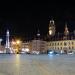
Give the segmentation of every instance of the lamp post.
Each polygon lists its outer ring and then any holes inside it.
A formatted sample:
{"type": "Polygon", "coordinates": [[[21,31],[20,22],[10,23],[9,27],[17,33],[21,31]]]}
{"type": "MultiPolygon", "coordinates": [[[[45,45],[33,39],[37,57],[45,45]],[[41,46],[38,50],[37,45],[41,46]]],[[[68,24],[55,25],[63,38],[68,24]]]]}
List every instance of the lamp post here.
{"type": "Polygon", "coordinates": [[[12,48],[15,49],[15,53],[19,53],[21,48],[21,41],[19,40],[15,40],[17,41],[12,41],[12,48]]]}
{"type": "Polygon", "coordinates": [[[16,41],[17,53],[20,53],[21,49],[20,51],[21,44],[21,41],[20,40],[16,40],[16,41]]]}

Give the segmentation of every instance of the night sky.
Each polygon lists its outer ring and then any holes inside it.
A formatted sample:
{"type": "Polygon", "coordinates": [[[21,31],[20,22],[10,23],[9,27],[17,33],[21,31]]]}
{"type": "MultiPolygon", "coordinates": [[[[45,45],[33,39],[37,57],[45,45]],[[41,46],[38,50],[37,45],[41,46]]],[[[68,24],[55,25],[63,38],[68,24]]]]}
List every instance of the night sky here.
{"type": "Polygon", "coordinates": [[[4,34],[4,37],[6,33],[5,33],[8,28],[10,31],[11,36],[18,36],[23,38],[32,37],[35,35],[36,35],[38,29],[38,27],[42,36],[46,36],[48,32],[49,20],[53,18],[55,21],[56,28],[56,32],[63,32],[64,30],[64,26],[66,21],[67,22],[69,29],[72,33],[73,30],[75,30],[75,7],[73,2],[56,2],[58,1],[51,2],[53,1],[47,2],[31,2],[33,1],[25,2],[16,2],[18,1],[13,2],[9,2],[5,1],[7,2],[2,2],[2,4],[0,6],[0,35],[3,36],[4,34]]]}

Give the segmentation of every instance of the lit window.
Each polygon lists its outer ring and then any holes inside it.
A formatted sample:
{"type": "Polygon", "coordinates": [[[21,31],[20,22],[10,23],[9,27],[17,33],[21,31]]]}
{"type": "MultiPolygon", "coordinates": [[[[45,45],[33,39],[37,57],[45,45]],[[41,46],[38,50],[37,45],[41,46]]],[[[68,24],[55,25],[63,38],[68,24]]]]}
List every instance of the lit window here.
{"type": "Polygon", "coordinates": [[[66,44],[68,43],[64,42],[64,46],[68,45],[66,44]]]}

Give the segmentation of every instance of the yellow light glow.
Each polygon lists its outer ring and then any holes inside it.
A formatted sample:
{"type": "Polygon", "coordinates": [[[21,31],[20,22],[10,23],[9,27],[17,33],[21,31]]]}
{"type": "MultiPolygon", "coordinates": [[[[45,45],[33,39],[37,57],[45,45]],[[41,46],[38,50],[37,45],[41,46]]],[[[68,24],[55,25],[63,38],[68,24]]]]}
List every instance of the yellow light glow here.
{"type": "Polygon", "coordinates": [[[18,71],[19,71],[20,65],[20,56],[21,55],[17,54],[16,55],[15,65],[18,71]]]}
{"type": "Polygon", "coordinates": [[[52,30],[49,30],[49,35],[52,35],[52,30]]]}
{"type": "Polygon", "coordinates": [[[22,41],[18,40],[17,39],[16,44],[20,44],[21,42],[22,41]]]}

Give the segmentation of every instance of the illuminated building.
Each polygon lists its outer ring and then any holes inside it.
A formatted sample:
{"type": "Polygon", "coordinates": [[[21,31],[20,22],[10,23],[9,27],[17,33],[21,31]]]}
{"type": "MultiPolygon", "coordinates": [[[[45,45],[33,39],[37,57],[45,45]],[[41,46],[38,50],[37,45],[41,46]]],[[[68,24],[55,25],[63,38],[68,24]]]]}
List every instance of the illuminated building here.
{"type": "Polygon", "coordinates": [[[55,28],[55,24],[53,18],[51,21],[50,19],[49,28],[49,35],[50,37],[55,35],[55,30],[56,32],[55,28]]]}
{"type": "Polygon", "coordinates": [[[66,39],[67,40],[69,36],[69,31],[66,23],[65,25],[64,35],[63,39],[65,40],[66,39]]]}
{"type": "Polygon", "coordinates": [[[46,45],[46,41],[40,40],[39,40],[35,39],[37,40],[32,40],[31,44],[32,42],[32,51],[37,51],[38,52],[45,53],[47,50],[46,45]]]}
{"type": "Polygon", "coordinates": [[[75,30],[72,34],[72,31],[70,34],[70,31],[69,31],[67,23],[65,25],[64,32],[62,33],[58,32],[57,34],[56,31],[55,21],[52,19],[51,21],[50,19],[49,26],[48,36],[47,39],[49,40],[45,40],[42,38],[41,37],[39,29],[38,30],[38,31],[35,38],[31,40],[26,42],[27,41],[23,41],[16,39],[11,41],[11,43],[9,42],[9,38],[10,34],[9,36],[9,30],[7,30],[6,35],[6,46],[5,44],[6,53],[10,53],[9,52],[11,53],[11,51],[14,53],[20,53],[20,52],[24,53],[28,52],[33,53],[46,53],[48,49],[49,50],[52,50],[60,52],[64,52],[65,50],[66,54],[68,52],[73,52],[71,51],[75,52],[75,30]]]}
{"type": "Polygon", "coordinates": [[[0,38],[0,53],[4,53],[5,48],[1,43],[2,43],[2,39],[0,38]]]}
{"type": "MultiPolygon", "coordinates": [[[[64,32],[62,33],[58,33],[60,32],[56,33],[56,28],[54,20],[52,20],[54,19],[50,20],[49,25],[49,33],[48,31],[49,37],[48,35],[49,40],[47,41],[44,40],[40,38],[41,34],[40,36],[40,32],[38,29],[37,35],[34,39],[28,42],[22,42],[20,46],[22,46],[20,48],[21,52],[25,52],[23,53],[28,52],[32,53],[37,52],[44,53],[45,52],[46,54],[47,50],[52,50],[60,52],[64,51],[67,52],[74,51],[75,49],[75,31],[74,33],[70,33],[69,29],[68,28],[67,24],[65,24],[64,32]]],[[[15,49],[16,49],[16,48],[14,45],[15,49]]]]}
{"type": "Polygon", "coordinates": [[[40,34],[39,30],[38,30],[36,38],[31,41],[31,52],[35,53],[33,52],[45,53],[47,50],[46,45],[46,41],[45,41],[40,38],[40,34]]]}
{"type": "MultiPolygon", "coordinates": [[[[60,52],[67,52],[65,53],[71,52],[75,52],[75,34],[74,33],[70,33],[68,29],[67,24],[65,24],[65,28],[64,33],[61,33],[55,34],[55,36],[50,37],[49,41],[47,41],[47,50],[52,50],[60,52]]],[[[52,34],[54,35],[54,32],[50,32],[49,30],[49,35],[52,34]]],[[[50,30],[50,25],[49,28],[50,30]]],[[[52,26],[51,25],[51,27],[52,27],[52,26]]],[[[53,30],[54,30],[54,29],[53,28],[53,30]]]]}
{"type": "Polygon", "coordinates": [[[27,53],[29,53],[31,49],[30,46],[30,42],[23,42],[22,45],[22,51],[20,52],[25,53],[29,52],[27,53]]]}
{"type": "Polygon", "coordinates": [[[11,43],[11,49],[13,53],[20,53],[22,49],[22,41],[18,39],[14,39],[16,40],[12,40],[11,43]]]}

